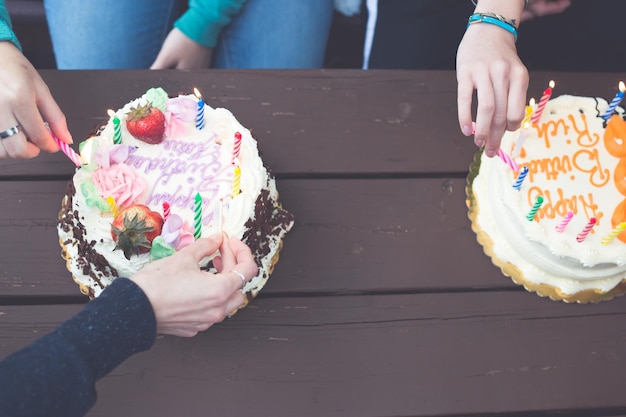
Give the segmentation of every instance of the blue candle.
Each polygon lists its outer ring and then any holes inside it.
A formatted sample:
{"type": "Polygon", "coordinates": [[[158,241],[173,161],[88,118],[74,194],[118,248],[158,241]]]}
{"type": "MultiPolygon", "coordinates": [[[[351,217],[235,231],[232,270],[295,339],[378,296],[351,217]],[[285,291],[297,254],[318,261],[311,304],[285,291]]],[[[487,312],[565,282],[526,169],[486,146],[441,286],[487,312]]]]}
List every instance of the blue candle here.
{"type": "Polygon", "coordinates": [[[605,119],[609,119],[611,117],[619,103],[623,100],[624,96],[624,92],[626,89],[626,87],[622,81],[620,81],[619,86],[619,90],[602,117],[605,119]]]}
{"type": "Polygon", "coordinates": [[[204,102],[200,93],[197,88],[194,88],[194,93],[198,99],[198,105],[196,119],[196,127],[198,130],[202,130],[204,126],[204,102]]]}

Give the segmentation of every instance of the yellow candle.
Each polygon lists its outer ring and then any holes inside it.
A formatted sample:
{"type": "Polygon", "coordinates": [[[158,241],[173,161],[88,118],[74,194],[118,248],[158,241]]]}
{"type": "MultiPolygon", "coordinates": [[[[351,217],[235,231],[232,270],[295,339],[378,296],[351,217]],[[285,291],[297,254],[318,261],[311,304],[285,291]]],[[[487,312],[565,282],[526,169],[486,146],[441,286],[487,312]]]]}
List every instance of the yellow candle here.
{"type": "Polygon", "coordinates": [[[624,230],[626,229],[626,222],[622,222],[614,228],[610,234],[602,238],[601,241],[602,244],[607,245],[624,230]]]}
{"type": "Polygon", "coordinates": [[[118,208],[114,199],[112,196],[108,196],[106,199],[106,201],[109,206],[109,208],[114,217],[117,217],[118,213],[118,208]]]}
{"type": "Polygon", "coordinates": [[[240,192],[241,171],[241,168],[237,165],[234,170],[233,181],[233,186],[232,193],[231,197],[233,198],[239,194],[240,192]]]}

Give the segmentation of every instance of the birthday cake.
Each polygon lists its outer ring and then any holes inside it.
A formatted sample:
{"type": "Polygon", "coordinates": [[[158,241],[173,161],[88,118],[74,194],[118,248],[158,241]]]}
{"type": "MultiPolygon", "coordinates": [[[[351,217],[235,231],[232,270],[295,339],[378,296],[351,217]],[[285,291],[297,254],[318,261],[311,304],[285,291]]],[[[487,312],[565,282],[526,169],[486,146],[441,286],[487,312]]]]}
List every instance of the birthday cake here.
{"type": "Polygon", "coordinates": [[[469,215],[478,240],[485,252],[503,272],[528,290],[553,299],[581,303],[602,301],[623,294],[626,290],[626,232],[620,233],[626,226],[626,125],[623,108],[617,107],[612,112],[605,99],[564,95],[547,102],[538,122],[514,132],[506,132],[502,140],[500,157],[489,158],[479,151],[470,169],[467,188],[469,215]]]}
{"type": "MultiPolygon", "coordinates": [[[[256,295],[265,284],[277,261],[284,237],[293,225],[293,216],[281,207],[274,178],[264,165],[250,131],[241,125],[228,109],[210,107],[197,95],[182,95],[170,98],[163,89],[155,88],[116,111],[109,110],[110,119],[95,134],[80,144],[80,164],[67,187],[59,215],[58,232],[63,255],[68,269],[84,294],[96,298],[116,277],[129,277],[153,260],[169,256],[200,237],[206,237],[221,231],[240,239],[250,247],[260,271],[244,288],[248,301],[256,295]]],[[[211,259],[207,258],[200,265],[211,270],[211,259]]]]}

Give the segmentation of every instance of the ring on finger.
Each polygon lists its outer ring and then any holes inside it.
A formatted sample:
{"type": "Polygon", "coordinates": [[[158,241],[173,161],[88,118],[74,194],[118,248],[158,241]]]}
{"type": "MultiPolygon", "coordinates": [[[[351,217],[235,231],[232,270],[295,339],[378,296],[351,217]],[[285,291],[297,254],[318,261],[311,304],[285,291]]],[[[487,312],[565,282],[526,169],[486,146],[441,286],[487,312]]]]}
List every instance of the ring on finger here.
{"type": "Polygon", "coordinates": [[[242,285],[241,289],[242,291],[247,283],[247,280],[244,275],[244,274],[239,271],[235,270],[232,270],[230,271],[236,274],[240,277],[242,281],[242,285]]]}
{"type": "Polygon", "coordinates": [[[21,130],[21,126],[18,124],[8,129],[1,131],[0,132],[0,139],[5,139],[10,137],[16,134],[21,130]]]}

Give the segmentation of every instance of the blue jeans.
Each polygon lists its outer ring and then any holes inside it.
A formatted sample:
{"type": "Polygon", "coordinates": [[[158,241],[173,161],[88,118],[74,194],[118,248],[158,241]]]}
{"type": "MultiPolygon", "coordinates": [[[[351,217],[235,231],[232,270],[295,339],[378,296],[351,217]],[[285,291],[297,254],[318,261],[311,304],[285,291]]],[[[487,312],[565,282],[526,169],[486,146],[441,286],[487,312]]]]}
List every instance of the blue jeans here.
{"type": "MultiPolygon", "coordinates": [[[[179,0],[99,0],[95,1],[75,0],[44,0],[45,8],[58,69],[79,69],[150,68],[181,9],[179,0]]],[[[222,32],[213,56],[213,68],[318,68],[322,66],[333,12],[333,0],[248,0],[239,13],[222,32]]]]}

